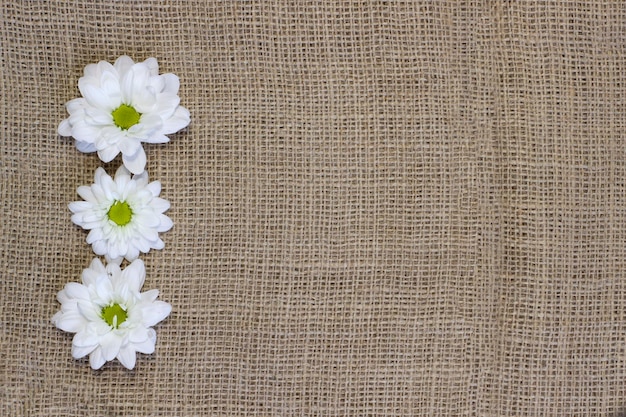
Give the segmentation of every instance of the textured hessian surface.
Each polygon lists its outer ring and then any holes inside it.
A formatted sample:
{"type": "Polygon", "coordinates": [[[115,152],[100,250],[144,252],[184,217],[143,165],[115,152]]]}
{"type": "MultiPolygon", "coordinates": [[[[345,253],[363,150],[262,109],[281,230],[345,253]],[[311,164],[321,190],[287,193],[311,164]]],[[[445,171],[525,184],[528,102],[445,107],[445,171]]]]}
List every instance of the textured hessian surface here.
{"type": "Polygon", "coordinates": [[[626,5],[616,1],[199,1],[9,1],[0,3],[0,237],[0,414],[8,416],[200,415],[259,416],[619,416],[626,406],[626,148],[626,5]],[[77,281],[93,257],[85,232],[71,223],[67,203],[77,200],[76,187],[90,183],[98,165],[113,175],[121,159],[103,165],[94,154],[80,154],[70,139],[57,136],[57,125],[66,115],[63,103],[78,96],[77,82],[86,64],[116,58],[125,53],[137,61],[156,56],[162,72],[173,72],[181,78],[181,103],[191,111],[192,124],[165,145],[146,145],[149,175],[161,181],[175,227],[162,235],[167,247],[142,257],[147,268],[146,288],[159,288],[161,299],[174,305],[172,315],[158,326],[157,353],[139,356],[134,372],[113,361],[98,372],[70,356],[71,336],[56,329],[49,320],[59,307],[54,295],[69,281],[77,281]]]}

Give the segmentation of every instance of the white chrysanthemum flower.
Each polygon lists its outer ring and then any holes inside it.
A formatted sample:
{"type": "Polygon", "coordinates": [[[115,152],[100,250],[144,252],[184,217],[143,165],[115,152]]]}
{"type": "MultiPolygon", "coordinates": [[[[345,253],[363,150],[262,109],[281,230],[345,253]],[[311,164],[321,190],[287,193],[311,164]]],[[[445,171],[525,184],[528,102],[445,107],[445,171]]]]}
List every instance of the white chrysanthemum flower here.
{"type": "Polygon", "coordinates": [[[136,352],[151,354],[155,351],[156,333],[152,327],[167,317],[171,311],[171,305],[162,301],[157,301],[158,290],[152,290],[140,293],[145,277],[145,268],[142,260],[135,260],[122,271],[117,264],[109,264],[105,267],[99,259],[95,258],[87,269],[82,272],[82,284],[74,282],[68,283],[56,296],[62,307],[52,318],[53,325],[64,331],[74,333],[72,345],[72,356],[77,359],[89,355],[90,366],[94,369],[100,369],[106,362],[117,358],[127,369],[133,369],[136,362],[136,352]]]}
{"type": "Polygon", "coordinates": [[[80,186],[76,191],[86,201],[77,201],[69,204],[69,209],[74,213],[71,218],[74,223],[89,231],[86,241],[90,244],[97,255],[104,255],[108,262],[121,263],[124,257],[129,261],[135,260],[141,252],[146,253],[153,249],[162,249],[164,245],[158,234],[170,230],[173,224],[170,218],[163,214],[170,206],[168,201],[158,197],[162,188],[159,181],[149,182],[147,171],[131,177],[130,173],[124,166],[120,166],[113,180],[102,167],[97,169],[94,177],[95,183],[90,186],[80,186]]]}
{"type": "Polygon", "coordinates": [[[170,73],[159,75],[157,59],[153,58],[137,63],[127,56],[120,56],[113,65],[105,61],[87,65],[84,70],[84,76],[79,79],[78,86],[82,97],[69,101],[66,105],[69,117],[60,123],[58,133],[63,136],[73,136],[76,140],[76,147],[82,152],[97,152],[100,159],[105,162],[110,162],[121,152],[124,165],[134,174],[139,174],[145,169],[146,157],[141,142],[156,143],[164,143],[170,141],[166,135],[174,133],[186,127],[190,121],[189,111],[178,103],[179,77],[170,73]]]}

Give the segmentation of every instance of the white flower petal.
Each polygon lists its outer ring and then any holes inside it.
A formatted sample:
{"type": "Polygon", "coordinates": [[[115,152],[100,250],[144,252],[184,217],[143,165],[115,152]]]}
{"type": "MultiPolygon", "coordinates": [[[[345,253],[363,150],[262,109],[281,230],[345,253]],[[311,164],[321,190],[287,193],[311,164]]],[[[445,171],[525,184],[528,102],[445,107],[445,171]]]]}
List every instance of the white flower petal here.
{"type": "MultiPolygon", "coordinates": [[[[153,181],[146,185],[146,189],[148,189],[153,196],[156,197],[160,194],[162,187],[160,181],[156,180],[158,181],[153,181]]],[[[168,205],[169,207],[169,202],[168,205]]]]}
{"type": "Polygon", "coordinates": [[[67,137],[72,136],[72,127],[69,122],[69,118],[65,119],[59,124],[58,129],[58,134],[62,136],[66,136],[67,137]]]}
{"type": "Polygon", "coordinates": [[[156,212],[160,214],[166,211],[170,208],[170,204],[168,200],[163,199],[159,197],[155,197],[151,202],[151,206],[155,211],[156,212]]]}
{"type": "Polygon", "coordinates": [[[77,311],[70,311],[64,312],[58,316],[53,316],[55,326],[63,331],[70,332],[74,333],[83,330],[87,323],[84,317],[77,311]]]}
{"type": "Polygon", "coordinates": [[[102,60],[97,63],[97,74],[93,78],[100,79],[104,73],[116,73],[116,71],[114,67],[109,62],[102,60]]]}
{"type": "Polygon", "coordinates": [[[80,346],[72,345],[72,348],[71,353],[73,358],[78,359],[79,359],[93,352],[98,346],[99,345],[91,346],[80,346]]]}
{"type": "Polygon", "coordinates": [[[138,292],[141,288],[145,280],[146,275],[145,266],[142,260],[136,259],[127,266],[121,274],[122,277],[128,284],[130,290],[138,292]]]}
{"type": "Polygon", "coordinates": [[[111,113],[103,110],[99,108],[90,108],[85,111],[85,119],[89,125],[93,126],[99,130],[102,126],[108,126],[113,123],[113,119],[111,113]]]}
{"type": "Polygon", "coordinates": [[[160,238],[153,242],[152,243],[152,248],[157,250],[161,250],[163,249],[165,245],[163,241],[160,238]]]}
{"type": "Polygon", "coordinates": [[[123,55],[118,58],[113,65],[119,75],[121,76],[127,72],[135,63],[129,56],[123,55]]]}
{"type": "Polygon", "coordinates": [[[102,348],[98,347],[91,353],[89,359],[91,368],[95,370],[100,369],[106,362],[106,361],[102,353],[102,348]]]}
{"type": "Polygon", "coordinates": [[[172,117],[164,121],[163,126],[163,134],[171,134],[177,132],[182,129],[188,126],[190,122],[190,116],[189,112],[185,107],[179,106],[172,117]]]}
{"type": "Polygon", "coordinates": [[[61,304],[65,304],[68,306],[70,305],[70,301],[74,304],[75,304],[75,300],[69,299],[71,298],[67,296],[64,290],[62,290],[57,293],[57,299],[61,304]]]}
{"type": "Polygon", "coordinates": [[[134,174],[139,174],[144,171],[146,163],[146,156],[145,152],[141,146],[135,156],[130,159],[127,155],[123,154],[122,158],[125,166],[134,174]]]}
{"type": "Polygon", "coordinates": [[[114,292],[118,293],[121,288],[126,285],[125,272],[121,268],[119,264],[115,263],[108,263],[107,267],[109,275],[109,279],[111,283],[113,291],[114,292]]]}
{"type": "Polygon", "coordinates": [[[137,352],[146,354],[150,354],[154,353],[155,349],[156,337],[156,332],[152,329],[148,329],[148,338],[146,341],[138,343],[132,343],[137,352]]]}
{"type": "Polygon", "coordinates": [[[91,190],[91,186],[79,186],[77,189],[77,193],[80,197],[89,202],[92,203],[96,202],[96,199],[91,190]]]}
{"type": "Polygon", "coordinates": [[[81,152],[85,153],[89,153],[96,152],[96,148],[94,144],[82,141],[76,140],[75,143],[76,148],[81,152]]]}
{"type": "Polygon", "coordinates": [[[160,223],[156,230],[160,233],[169,231],[173,226],[173,222],[168,216],[161,214],[160,216],[159,214],[160,223]]]}
{"type": "Polygon", "coordinates": [[[85,66],[84,71],[84,75],[85,77],[98,78],[100,74],[100,71],[97,63],[92,63],[85,66]]]}
{"type": "Polygon", "coordinates": [[[92,192],[97,202],[100,204],[109,202],[107,195],[102,187],[99,183],[99,178],[91,187],[92,192]]]}
{"type": "MultiPolygon", "coordinates": [[[[107,248],[105,254],[108,257],[107,261],[110,265],[111,264],[113,263],[108,260],[118,259],[119,258],[123,258],[123,253],[121,249],[121,246],[125,244],[125,240],[123,239],[119,239],[117,243],[117,244],[114,245],[110,240],[107,242],[107,248]]],[[[117,264],[117,262],[114,263],[117,264]]]]}
{"type": "Polygon", "coordinates": [[[137,130],[133,131],[133,135],[145,142],[150,142],[153,136],[157,136],[162,134],[163,122],[161,117],[156,114],[148,113],[141,116],[140,124],[132,127],[137,127],[137,130]]]}
{"type": "Polygon", "coordinates": [[[136,155],[139,150],[142,146],[140,141],[131,137],[129,137],[124,140],[120,140],[117,144],[118,148],[123,155],[136,155]]]}
{"type": "Polygon", "coordinates": [[[148,68],[140,62],[130,67],[125,73],[121,75],[120,81],[122,97],[123,102],[130,105],[133,105],[134,94],[145,87],[148,75],[148,68]]]}
{"type": "Polygon", "coordinates": [[[137,247],[140,251],[144,253],[148,253],[152,248],[152,247],[148,241],[144,239],[140,238],[138,238],[134,243],[135,247],[137,247]]]}
{"type": "Polygon", "coordinates": [[[136,362],[136,352],[132,345],[128,345],[121,348],[117,354],[117,358],[121,364],[125,367],[130,370],[134,369],[136,362]]]}
{"type": "Polygon", "coordinates": [[[101,228],[93,228],[89,233],[86,240],[87,243],[90,244],[94,243],[96,241],[104,239],[104,235],[101,228]]]}
{"type": "Polygon", "coordinates": [[[87,301],[83,300],[77,303],[78,309],[80,313],[86,320],[90,322],[97,321],[101,319],[101,310],[99,306],[95,306],[91,300],[87,301]]]}
{"type": "Polygon", "coordinates": [[[90,347],[90,351],[78,357],[84,356],[89,353],[99,345],[99,340],[98,335],[88,331],[81,331],[76,333],[73,339],[73,345],[77,347],[90,347]]]}
{"type": "MultiPolygon", "coordinates": [[[[111,295],[113,294],[113,289],[111,281],[107,279],[102,278],[97,280],[94,287],[95,293],[99,299],[104,303],[108,303],[111,299],[111,295]]],[[[108,266],[115,265],[113,264],[108,264],[108,266]]]]}
{"type": "Polygon", "coordinates": [[[162,93],[165,87],[165,79],[161,76],[152,73],[148,80],[148,88],[156,94],[162,93]]]}
{"type": "Polygon", "coordinates": [[[166,73],[161,75],[161,77],[164,81],[165,86],[162,92],[164,93],[177,94],[180,86],[180,82],[179,77],[174,74],[170,73],[166,73]]]}
{"type": "MultiPolygon", "coordinates": [[[[97,268],[90,267],[90,268],[84,270],[82,274],[82,278],[83,284],[89,288],[95,284],[99,278],[106,274],[106,270],[101,270],[97,268]]],[[[101,261],[97,258],[94,258],[99,261],[101,261]]]]}
{"type": "Polygon", "coordinates": [[[93,142],[96,138],[100,136],[101,131],[99,127],[95,125],[89,124],[85,121],[82,122],[73,126],[72,131],[72,135],[76,140],[81,142],[88,143],[93,142]]]}
{"type": "Polygon", "coordinates": [[[119,149],[117,147],[113,146],[109,146],[109,147],[104,148],[97,151],[99,158],[104,162],[109,162],[113,160],[119,153],[119,149]]]}
{"type": "Polygon", "coordinates": [[[127,183],[131,181],[131,174],[129,170],[123,165],[121,165],[117,170],[115,174],[114,180],[118,186],[118,189],[123,188],[127,183]]]}
{"type": "Polygon", "coordinates": [[[100,88],[100,78],[101,74],[98,69],[97,71],[98,72],[95,76],[87,75],[79,78],[78,83],[78,87],[82,97],[86,102],[86,106],[93,106],[93,103],[88,100],[84,92],[85,88],[100,88]]]}
{"type": "Polygon", "coordinates": [[[158,144],[166,143],[170,141],[169,137],[159,133],[154,133],[148,137],[143,140],[143,141],[147,143],[158,144]]]}
{"type": "Polygon", "coordinates": [[[96,258],[94,258],[91,262],[89,268],[90,270],[94,271],[99,274],[106,274],[107,270],[105,266],[100,259],[96,258]]]}
{"type": "Polygon", "coordinates": [[[92,249],[96,255],[103,255],[107,254],[107,245],[105,240],[99,240],[92,243],[92,249]]]}
{"type": "Polygon", "coordinates": [[[141,226],[139,227],[141,235],[150,242],[155,242],[159,240],[158,233],[155,229],[141,226]]]}
{"type": "Polygon", "coordinates": [[[166,120],[173,116],[180,102],[180,98],[176,94],[168,93],[164,93],[159,95],[158,100],[156,106],[153,111],[153,113],[159,116],[162,120],[166,120]]]}
{"type": "Polygon", "coordinates": [[[147,327],[151,327],[155,325],[166,318],[170,313],[172,308],[170,304],[162,301],[154,301],[154,302],[144,306],[142,310],[143,318],[143,324],[147,327]]]}
{"type": "Polygon", "coordinates": [[[137,183],[137,189],[140,190],[146,187],[149,181],[149,177],[148,172],[144,170],[142,173],[133,176],[133,180],[137,183]]]}
{"type": "Polygon", "coordinates": [[[108,175],[105,170],[101,167],[99,167],[95,170],[94,175],[94,182],[98,185],[100,185],[101,182],[104,177],[108,176],[108,175]]]}
{"type": "Polygon", "coordinates": [[[121,90],[119,82],[119,75],[115,72],[108,71],[103,73],[100,79],[102,91],[108,96],[111,101],[113,109],[117,108],[121,103],[121,90]]]}
{"type": "Polygon", "coordinates": [[[122,339],[119,334],[115,331],[110,331],[110,332],[101,337],[99,342],[101,347],[103,356],[106,361],[111,361],[116,357],[119,352],[122,343],[122,339]]]}
{"type": "Polygon", "coordinates": [[[89,299],[89,292],[86,286],[75,282],[67,283],[64,289],[65,293],[68,297],[72,299],[83,300],[89,299]]]}
{"type": "Polygon", "coordinates": [[[150,303],[156,300],[160,292],[156,289],[154,289],[141,293],[141,300],[145,302],[149,302],[150,303]]]}
{"type": "MultiPolygon", "coordinates": [[[[56,327],[58,325],[56,324],[62,317],[64,313],[62,311],[58,311],[52,316],[51,321],[56,327]]],[[[57,295],[57,300],[58,298],[59,302],[63,303],[62,299],[57,295]]]]}
{"type": "Polygon", "coordinates": [[[100,108],[110,112],[114,110],[117,103],[115,99],[106,94],[106,92],[101,89],[88,79],[83,77],[79,79],[78,86],[82,95],[90,105],[96,108],[100,108]]]}
{"type": "Polygon", "coordinates": [[[106,269],[107,274],[111,277],[116,277],[121,275],[122,271],[119,265],[115,264],[107,264],[106,269]]]}
{"type": "Polygon", "coordinates": [[[126,259],[130,262],[131,262],[137,259],[140,253],[140,250],[134,245],[129,245],[128,251],[125,256],[125,260],[126,259]]]}
{"type": "Polygon", "coordinates": [[[158,62],[155,57],[151,57],[142,62],[149,70],[149,74],[154,76],[158,74],[158,68],[159,70],[158,62]]]}
{"type": "Polygon", "coordinates": [[[104,256],[108,263],[113,263],[118,265],[122,265],[121,264],[124,259],[123,255],[115,258],[111,258],[109,255],[105,253],[104,256]]]}
{"type": "Polygon", "coordinates": [[[143,326],[137,326],[129,331],[129,341],[132,343],[142,343],[149,339],[149,333],[147,328],[143,326]]]}
{"type": "Polygon", "coordinates": [[[145,228],[152,229],[156,230],[160,223],[160,218],[159,220],[158,214],[154,213],[152,210],[148,211],[147,210],[143,212],[136,215],[136,220],[137,224],[145,228]]]}
{"type": "Polygon", "coordinates": [[[72,217],[72,221],[79,225],[85,229],[90,229],[89,224],[97,224],[101,220],[101,216],[97,213],[93,211],[83,211],[77,213],[72,217]]]}
{"type": "Polygon", "coordinates": [[[133,101],[133,107],[140,113],[144,114],[153,112],[157,104],[157,100],[156,93],[149,88],[144,88],[144,89],[134,92],[133,101]]]}
{"type": "Polygon", "coordinates": [[[100,319],[98,321],[90,322],[89,325],[89,330],[94,333],[101,337],[110,332],[111,332],[111,326],[108,325],[104,320],[100,319]]]}
{"type": "Polygon", "coordinates": [[[95,145],[97,149],[103,149],[107,147],[112,146],[117,147],[117,144],[128,136],[128,131],[121,130],[120,128],[114,125],[104,126],[100,127],[101,131],[99,136],[95,139],[95,145]]]}
{"type": "Polygon", "coordinates": [[[99,176],[98,182],[108,199],[109,198],[114,197],[117,191],[117,186],[113,178],[112,178],[102,169],[103,174],[99,176]]]}
{"type": "Polygon", "coordinates": [[[81,96],[80,98],[76,98],[69,101],[65,104],[66,108],[66,109],[71,116],[75,115],[76,114],[83,114],[88,105],[87,101],[83,98],[81,96]]]}
{"type": "Polygon", "coordinates": [[[68,204],[68,207],[72,213],[77,213],[91,209],[93,205],[89,202],[85,201],[75,201],[77,202],[72,202],[68,204]]]}
{"type": "MultiPolygon", "coordinates": [[[[134,294],[126,283],[122,281],[117,283],[115,287],[115,291],[118,297],[122,300],[130,300],[134,299],[134,294]]],[[[129,310],[129,306],[124,302],[122,307],[128,314],[129,310]]],[[[130,305],[131,308],[135,306],[130,305]]]]}

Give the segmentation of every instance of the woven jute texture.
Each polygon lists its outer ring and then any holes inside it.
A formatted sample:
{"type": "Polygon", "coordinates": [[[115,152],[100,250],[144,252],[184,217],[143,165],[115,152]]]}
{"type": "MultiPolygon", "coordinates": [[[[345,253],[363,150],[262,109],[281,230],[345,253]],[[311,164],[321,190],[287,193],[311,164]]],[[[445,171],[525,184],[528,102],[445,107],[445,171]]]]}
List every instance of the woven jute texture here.
{"type": "Polygon", "coordinates": [[[619,1],[168,1],[45,1],[5,0],[0,3],[0,237],[0,416],[624,416],[626,399],[626,4],[619,1]],[[78,96],[77,82],[85,65],[125,54],[137,61],[156,56],[162,71],[181,77],[180,102],[191,111],[192,123],[165,145],[146,145],[150,178],[161,180],[175,228],[162,235],[166,248],[142,256],[147,268],[146,289],[156,288],[174,310],[157,328],[156,354],[139,354],[136,368],[129,372],[115,360],[98,372],[71,356],[72,335],[58,330],[49,319],[60,307],[54,296],[67,282],[76,281],[94,256],[84,231],[71,222],[67,203],[77,200],[76,187],[92,183],[94,170],[101,165],[112,175],[121,159],[104,165],[95,154],[79,153],[72,139],[58,136],[57,125],[67,115],[63,103],[78,96]]]}

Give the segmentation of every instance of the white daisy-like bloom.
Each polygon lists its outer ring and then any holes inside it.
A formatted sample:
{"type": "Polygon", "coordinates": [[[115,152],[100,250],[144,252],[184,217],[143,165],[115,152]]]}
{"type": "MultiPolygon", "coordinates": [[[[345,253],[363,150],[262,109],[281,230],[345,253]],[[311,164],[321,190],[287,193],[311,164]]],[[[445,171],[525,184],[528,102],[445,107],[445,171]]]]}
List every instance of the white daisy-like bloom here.
{"type": "Polygon", "coordinates": [[[161,191],[160,181],[149,182],[147,171],[131,177],[130,172],[122,165],[117,171],[113,180],[102,167],[96,170],[94,178],[95,183],[90,186],[79,186],[77,192],[84,200],[69,203],[69,209],[73,214],[71,218],[74,223],[90,231],[86,239],[87,243],[92,245],[93,251],[98,255],[103,255],[108,262],[121,263],[125,257],[129,262],[137,259],[140,253],[146,253],[153,249],[163,249],[164,243],[159,236],[159,232],[166,232],[174,225],[169,217],[163,214],[170,206],[168,201],[158,197],[161,191]]]}
{"type": "Polygon", "coordinates": [[[174,133],[186,127],[190,121],[190,115],[187,109],[179,105],[179,77],[170,73],[159,75],[157,59],[149,58],[142,62],[136,63],[128,56],[120,56],[113,65],[105,61],[87,65],[84,70],[84,76],[79,79],[78,86],[82,97],[68,101],[66,107],[70,116],[61,122],[58,128],[58,133],[63,136],[73,136],[76,140],[76,146],[80,152],[96,152],[102,161],[110,162],[121,152],[124,165],[134,174],[140,174],[146,167],[146,154],[140,142],[155,143],[164,143],[170,141],[166,135],[174,133]]]}
{"type": "Polygon", "coordinates": [[[105,265],[96,257],[82,274],[82,283],[70,282],[56,296],[62,307],[52,318],[53,324],[61,330],[75,334],[72,343],[72,356],[77,359],[89,355],[89,361],[92,369],[99,369],[107,362],[117,358],[122,365],[129,369],[134,369],[136,362],[136,352],[150,354],[155,351],[156,333],[152,327],[166,318],[171,313],[171,304],[157,300],[159,290],[140,291],[145,279],[145,266],[141,260],[135,260],[123,270],[116,264],[105,265]]]}

